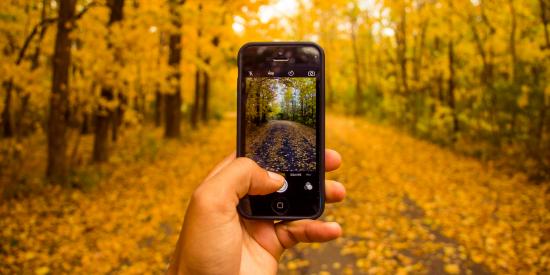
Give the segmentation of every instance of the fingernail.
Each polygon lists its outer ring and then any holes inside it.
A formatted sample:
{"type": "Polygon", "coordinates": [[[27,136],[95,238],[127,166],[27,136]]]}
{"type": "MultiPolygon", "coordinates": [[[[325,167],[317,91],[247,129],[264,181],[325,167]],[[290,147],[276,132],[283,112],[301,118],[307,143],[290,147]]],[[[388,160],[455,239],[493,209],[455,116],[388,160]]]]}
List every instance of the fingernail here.
{"type": "Polygon", "coordinates": [[[282,182],[284,179],[284,177],[279,174],[274,172],[269,171],[267,172],[269,177],[277,181],[282,182]]]}
{"type": "Polygon", "coordinates": [[[334,230],[336,230],[341,231],[341,227],[339,223],[335,222],[327,222],[326,225],[334,230]]]}
{"type": "Polygon", "coordinates": [[[340,227],[339,223],[335,222],[330,221],[332,222],[326,222],[326,226],[327,225],[334,228],[340,227]]]}

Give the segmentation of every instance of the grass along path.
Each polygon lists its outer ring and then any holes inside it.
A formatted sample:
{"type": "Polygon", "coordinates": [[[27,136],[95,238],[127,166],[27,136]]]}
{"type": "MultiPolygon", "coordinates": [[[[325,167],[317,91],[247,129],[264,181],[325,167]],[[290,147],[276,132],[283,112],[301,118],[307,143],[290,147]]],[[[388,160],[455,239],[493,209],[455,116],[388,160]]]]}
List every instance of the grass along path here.
{"type": "MultiPolygon", "coordinates": [[[[391,129],[369,124],[363,120],[340,117],[327,117],[327,145],[341,152],[345,161],[342,168],[326,177],[344,182],[348,189],[348,198],[344,203],[328,206],[323,219],[340,221],[344,228],[345,238],[331,244],[301,245],[285,254],[280,273],[357,273],[366,272],[386,274],[423,273],[540,273],[550,273],[550,219],[548,186],[527,184],[523,175],[507,176],[470,158],[462,157],[431,144],[414,139],[391,129]]],[[[235,147],[235,117],[231,116],[219,123],[187,135],[182,141],[163,142],[157,157],[151,162],[114,162],[111,175],[87,192],[49,187],[43,193],[20,200],[3,201],[0,206],[0,273],[75,274],[117,273],[130,274],[154,273],[163,274],[175,243],[187,201],[193,189],[216,163],[235,147]]]]}

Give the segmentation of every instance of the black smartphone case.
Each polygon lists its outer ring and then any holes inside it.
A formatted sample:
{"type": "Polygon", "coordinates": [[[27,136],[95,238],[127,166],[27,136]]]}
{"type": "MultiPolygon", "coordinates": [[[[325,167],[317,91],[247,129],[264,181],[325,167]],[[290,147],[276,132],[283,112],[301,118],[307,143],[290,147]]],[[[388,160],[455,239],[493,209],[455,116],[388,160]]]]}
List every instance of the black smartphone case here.
{"type": "Polygon", "coordinates": [[[239,49],[238,56],[237,105],[237,157],[244,157],[244,143],[242,139],[243,129],[244,113],[241,94],[242,90],[241,84],[242,66],[242,55],[243,49],[252,46],[313,46],[319,50],[321,63],[321,85],[318,110],[319,118],[319,127],[321,135],[319,141],[319,145],[322,149],[320,153],[319,178],[319,190],[320,194],[319,207],[319,211],[313,215],[309,216],[288,216],[284,215],[268,216],[254,216],[248,215],[241,207],[241,203],[236,207],[241,216],[247,219],[272,220],[287,220],[310,219],[317,219],[322,215],[325,207],[325,154],[324,150],[325,146],[325,57],[324,50],[317,44],[313,42],[250,42],[245,44],[239,49]]]}

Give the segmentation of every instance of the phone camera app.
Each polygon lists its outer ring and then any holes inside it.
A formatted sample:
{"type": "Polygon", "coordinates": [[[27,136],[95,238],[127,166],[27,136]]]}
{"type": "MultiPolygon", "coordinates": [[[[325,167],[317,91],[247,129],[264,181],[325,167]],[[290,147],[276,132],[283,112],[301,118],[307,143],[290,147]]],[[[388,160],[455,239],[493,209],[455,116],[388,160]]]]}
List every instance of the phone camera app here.
{"type": "MultiPolygon", "coordinates": [[[[268,170],[287,174],[292,177],[297,176],[290,173],[316,172],[316,79],[308,77],[247,77],[245,87],[247,87],[246,120],[246,156],[256,161],[259,165],[268,170]]],[[[290,76],[295,76],[295,71],[291,70],[286,73],[290,76]]]]}

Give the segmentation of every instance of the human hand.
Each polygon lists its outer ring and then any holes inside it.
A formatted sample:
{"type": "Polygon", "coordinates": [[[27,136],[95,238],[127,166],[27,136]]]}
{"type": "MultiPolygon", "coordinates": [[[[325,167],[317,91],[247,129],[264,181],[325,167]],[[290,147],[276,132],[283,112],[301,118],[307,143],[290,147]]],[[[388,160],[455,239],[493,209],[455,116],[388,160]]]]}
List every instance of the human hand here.
{"type": "MultiPolygon", "coordinates": [[[[168,273],[175,274],[277,274],[278,261],[284,250],[292,247],[300,242],[325,242],[338,238],[342,232],[340,225],[334,222],[325,222],[317,220],[301,220],[277,222],[265,220],[248,220],[241,217],[237,211],[238,201],[246,195],[264,195],[277,191],[283,184],[285,178],[275,173],[266,171],[249,158],[236,158],[234,153],[216,166],[201,185],[199,185],[192,195],[168,273]]],[[[326,203],[339,202],[345,197],[345,187],[336,181],[325,180],[326,203]]],[[[325,150],[326,171],[336,170],[341,165],[341,157],[335,150],[325,150]]]]}

